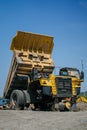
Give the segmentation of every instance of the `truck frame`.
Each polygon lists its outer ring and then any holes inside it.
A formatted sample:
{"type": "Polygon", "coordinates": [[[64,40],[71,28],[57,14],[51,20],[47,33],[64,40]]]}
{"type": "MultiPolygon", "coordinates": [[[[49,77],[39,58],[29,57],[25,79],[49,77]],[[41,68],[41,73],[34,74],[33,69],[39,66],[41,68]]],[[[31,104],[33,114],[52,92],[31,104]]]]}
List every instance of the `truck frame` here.
{"type": "MultiPolygon", "coordinates": [[[[13,55],[10,68],[7,79],[4,91],[4,97],[8,99],[10,99],[10,103],[14,105],[16,109],[24,109],[24,107],[34,106],[30,108],[34,110],[38,109],[43,110],[53,110],[51,111],[58,110],[70,110],[71,106],[76,103],[76,98],[72,98],[77,96],[76,95],[78,94],[75,94],[77,85],[73,84],[75,77],[73,80],[72,76],[64,75],[60,74],[62,73],[60,72],[59,76],[54,75],[52,74],[55,67],[54,64],[53,60],[51,56],[54,44],[53,39],[53,37],[49,36],[24,32],[18,31],[16,36],[14,37],[12,41],[11,48],[9,48],[13,51],[13,55]]],[[[79,80],[79,85],[82,81],[83,80],[79,80]]]]}

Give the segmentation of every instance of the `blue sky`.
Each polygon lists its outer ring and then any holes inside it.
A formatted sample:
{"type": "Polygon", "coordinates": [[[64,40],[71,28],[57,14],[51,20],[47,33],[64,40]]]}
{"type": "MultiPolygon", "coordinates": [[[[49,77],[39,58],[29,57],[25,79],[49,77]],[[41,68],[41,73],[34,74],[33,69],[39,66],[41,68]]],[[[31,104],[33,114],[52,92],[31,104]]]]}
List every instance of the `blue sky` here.
{"type": "Polygon", "coordinates": [[[0,74],[1,72],[0,81],[0,95],[3,95],[3,91],[6,81],[11,61],[12,56],[12,52],[10,51],[10,47],[12,39],[12,38],[16,33],[18,30],[48,35],[50,35],[54,37],[54,47],[52,56],[54,60],[55,66],[64,67],[68,66],[69,67],[75,67],[81,70],[81,59],[82,59],[84,63],[85,79],[84,83],[82,85],[82,90],[87,90],[87,0],[36,0],[0,0],[0,61],[1,59],[0,66],[0,74]]]}

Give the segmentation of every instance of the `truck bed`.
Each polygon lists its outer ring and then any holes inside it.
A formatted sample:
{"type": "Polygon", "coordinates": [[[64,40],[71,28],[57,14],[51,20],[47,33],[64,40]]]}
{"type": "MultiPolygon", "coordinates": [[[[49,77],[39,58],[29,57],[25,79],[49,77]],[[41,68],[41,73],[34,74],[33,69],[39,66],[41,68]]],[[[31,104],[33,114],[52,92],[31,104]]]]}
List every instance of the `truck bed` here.
{"type": "Polygon", "coordinates": [[[39,34],[35,34],[22,32],[18,32],[16,36],[14,37],[12,41],[11,48],[9,48],[13,51],[13,55],[10,68],[9,71],[6,83],[4,91],[4,97],[9,98],[11,93],[14,89],[21,89],[26,90],[27,88],[28,77],[30,78],[33,68],[38,68],[36,69],[40,72],[43,72],[44,74],[48,73],[49,74],[53,72],[54,66],[53,59],[52,61],[51,55],[53,47],[53,37],[41,35],[39,34]]]}

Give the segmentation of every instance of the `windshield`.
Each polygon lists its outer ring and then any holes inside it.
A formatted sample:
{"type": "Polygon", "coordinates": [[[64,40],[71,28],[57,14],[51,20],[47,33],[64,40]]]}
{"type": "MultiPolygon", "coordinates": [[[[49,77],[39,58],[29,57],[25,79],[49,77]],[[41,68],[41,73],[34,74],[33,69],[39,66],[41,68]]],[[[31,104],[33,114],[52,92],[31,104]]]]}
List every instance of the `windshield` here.
{"type": "Polygon", "coordinates": [[[80,74],[78,70],[74,70],[70,71],[68,69],[68,75],[71,76],[75,77],[80,78],[80,74]]]}
{"type": "Polygon", "coordinates": [[[62,69],[64,70],[60,70],[60,75],[63,76],[70,76],[80,78],[80,74],[79,70],[73,69],[62,69]]]}
{"type": "Polygon", "coordinates": [[[68,74],[68,72],[66,71],[60,71],[60,75],[65,76],[69,75],[68,74]]]}

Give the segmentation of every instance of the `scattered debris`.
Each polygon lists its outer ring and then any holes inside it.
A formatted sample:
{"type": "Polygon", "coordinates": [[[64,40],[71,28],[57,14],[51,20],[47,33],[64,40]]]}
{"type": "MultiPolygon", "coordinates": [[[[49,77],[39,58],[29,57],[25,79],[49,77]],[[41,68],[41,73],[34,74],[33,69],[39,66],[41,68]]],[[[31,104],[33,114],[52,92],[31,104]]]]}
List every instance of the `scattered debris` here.
{"type": "Polygon", "coordinates": [[[78,102],[77,105],[77,109],[81,111],[87,111],[87,103],[83,102],[78,102]]]}

